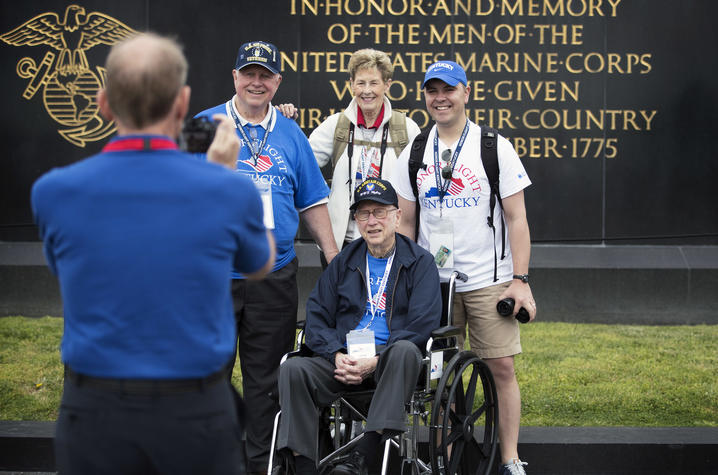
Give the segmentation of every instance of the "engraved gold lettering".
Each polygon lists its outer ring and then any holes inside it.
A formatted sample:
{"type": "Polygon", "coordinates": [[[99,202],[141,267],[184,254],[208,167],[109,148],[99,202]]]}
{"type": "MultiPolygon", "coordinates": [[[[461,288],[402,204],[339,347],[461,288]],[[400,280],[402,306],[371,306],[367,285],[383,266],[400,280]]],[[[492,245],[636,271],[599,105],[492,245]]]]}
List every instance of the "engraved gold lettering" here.
{"type": "Polygon", "coordinates": [[[334,44],[339,44],[346,43],[348,38],[350,44],[355,44],[357,37],[361,36],[361,24],[349,24],[349,28],[345,25],[341,23],[336,23],[331,25],[327,31],[327,36],[330,42],[334,44]]]}
{"type": "Polygon", "coordinates": [[[550,130],[558,129],[567,130],[594,130],[605,131],[612,130],[635,131],[652,131],[652,122],[658,110],[604,109],[594,111],[587,109],[580,109],[573,111],[566,109],[539,109],[533,108],[525,111],[520,118],[522,126],[531,130],[545,129],[550,130]]]}
{"type": "Polygon", "coordinates": [[[423,129],[428,126],[429,122],[429,115],[426,110],[422,109],[414,109],[409,112],[408,116],[417,123],[418,126],[423,129]]]}
{"type": "Polygon", "coordinates": [[[542,100],[546,102],[556,102],[554,101],[566,102],[569,97],[577,103],[579,98],[579,81],[573,81],[573,85],[563,81],[539,81],[535,83],[528,81],[513,81],[505,80],[497,82],[493,89],[495,97],[502,101],[511,101],[509,100],[521,101],[525,98],[532,100],[542,100]]]}
{"type": "Polygon", "coordinates": [[[392,101],[400,101],[404,99],[407,95],[407,89],[405,84],[401,81],[397,80],[392,80],[390,87],[386,94],[388,98],[392,101]],[[398,88],[399,92],[398,94],[394,91],[398,88]]]}
{"type": "Polygon", "coordinates": [[[596,74],[606,72],[610,74],[630,74],[637,72],[640,74],[647,74],[653,69],[650,61],[653,56],[649,53],[640,54],[634,53],[627,53],[624,55],[617,53],[610,53],[604,54],[596,52],[590,53],[570,53],[565,60],[565,67],[568,72],[574,74],[589,73],[596,74]],[[636,67],[640,67],[636,72],[636,67]]]}
{"type": "Polygon", "coordinates": [[[454,16],[487,16],[495,13],[509,17],[584,17],[616,17],[618,8],[622,0],[452,0],[437,0],[425,2],[425,0],[290,0],[289,15],[360,16],[383,16],[387,15],[398,16],[410,15],[415,16],[447,17],[454,16]],[[425,7],[430,8],[428,12],[425,7]]]}
{"type": "Polygon", "coordinates": [[[537,24],[532,27],[539,32],[539,44],[549,44],[554,45],[558,44],[565,45],[579,45],[583,44],[582,36],[583,34],[583,25],[568,25],[564,24],[560,25],[552,24],[537,24]]]}
{"type": "Polygon", "coordinates": [[[486,98],[485,91],[486,93],[485,84],[485,80],[475,80],[471,82],[472,100],[485,100],[486,98]]]}
{"type": "Polygon", "coordinates": [[[337,81],[333,80],[329,81],[336,96],[340,101],[344,100],[345,95],[349,95],[350,98],[354,94],[352,93],[351,86],[349,81],[344,81],[343,85],[343,89],[340,90],[339,86],[337,85],[337,81]]]}

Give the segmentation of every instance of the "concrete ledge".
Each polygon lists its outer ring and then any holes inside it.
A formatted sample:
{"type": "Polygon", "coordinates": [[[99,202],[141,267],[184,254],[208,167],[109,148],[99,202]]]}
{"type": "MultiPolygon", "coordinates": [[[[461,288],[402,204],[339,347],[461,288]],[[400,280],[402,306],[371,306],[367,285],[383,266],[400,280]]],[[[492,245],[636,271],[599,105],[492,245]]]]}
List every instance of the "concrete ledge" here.
{"type": "MultiPolygon", "coordinates": [[[[545,321],[647,324],[718,324],[718,246],[553,245],[541,244],[532,246],[531,285],[539,305],[539,319],[545,321]]],[[[58,282],[45,265],[40,242],[0,242],[0,315],[63,316],[58,282]]],[[[299,318],[304,319],[304,303],[321,273],[318,250],[314,244],[299,242],[296,247],[300,264],[299,277],[299,318]]]]}
{"type": "Polygon", "coordinates": [[[55,471],[55,461],[53,444],[55,423],[42,421],[35,422],[23,421],[0,421],[0,470],[11,471],[55,471]]]}
{"type": "Polygon", "coordinates": [[[641,428],[623,427],[526,427],[521,429],[519,449],[522,458],[531,464],[527,467],[531,475],[602,475],[657,474],[662,475],[713,474],[718,460],[718,428],[652,427],[641,428]]]}
{"type": "MultiPolygon", "coordinates": [[[[592,268],[609,269],[718,269],[718,246],[691,246],[625,245],[581,245],[559,244],[533,244],[532,248],[531,267],[537,269],[547,268],[580,269],[592,268]]],[[[41,242],[0,242],[0,266],[44,266],[46,261],[43,255],[41,242]]],[[[297,242],[295,247],[301,267],[320,267],[318,249],[315,244],[306,242],[297,242]]]]}
{"type": "MultiPolygon", "coordinates": [[[[627,474],[679,475],[690,474],[695,475],[714,474],[718,458],[718,428],[653,427],[647,428],[617,427],[525,427],[520,430],[519,449],[522,458],[529,462],[530,475],[620,475],[627,474]]],[[[0,471],[55,471],[53,444],[54,422],[34,422],[0,421],[0,471]]]]}

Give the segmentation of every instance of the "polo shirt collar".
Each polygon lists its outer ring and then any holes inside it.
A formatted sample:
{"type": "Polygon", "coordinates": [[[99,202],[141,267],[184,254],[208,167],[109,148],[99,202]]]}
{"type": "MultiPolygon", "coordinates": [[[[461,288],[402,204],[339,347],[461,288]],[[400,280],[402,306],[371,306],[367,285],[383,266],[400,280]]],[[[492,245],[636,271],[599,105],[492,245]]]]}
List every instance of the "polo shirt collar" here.
{"type": "Polygon", "coordinates": [[[385,108],[383,103],[376,120],[372,126],[367,127],[363,113],[360,107],[357,107],[357,125],[362,126],[369,129],[378,129],[382,124],[384,116],[384,112],[385,108]]]}
{"type": "MultiPolygon", "coordinates": [[[[248,124],[252,125],[256,125],[260,126],[266,130],[272,118],[275,109],[271,102],[269,103],[267,113],[262,121],[258,124],[252,124],[241,115],[237,109],[235,103],[236,93],[229,102],[229,108],[231,106],[239,120],[241,126],[245,126],[248,124]]],[[[231,114],[227,110],[227,115],[231,117],[231,114]]],[[[273,130],[276,120],[272,126],[273,130]]]]}

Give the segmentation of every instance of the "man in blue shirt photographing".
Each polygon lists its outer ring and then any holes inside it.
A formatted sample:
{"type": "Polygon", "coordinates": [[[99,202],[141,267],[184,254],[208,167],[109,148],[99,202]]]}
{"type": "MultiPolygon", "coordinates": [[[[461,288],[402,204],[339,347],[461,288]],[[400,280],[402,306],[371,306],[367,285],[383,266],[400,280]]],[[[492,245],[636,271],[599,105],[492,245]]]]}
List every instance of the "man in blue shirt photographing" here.
{"type": "Polygon", "coordinates": [[[106,61],[106,82],[97,99],[101,114],[116,123],[118,134],[98,154],[68,166],[49,171],[33,185],[32,204],[48,264],[60,281],[64,308],[64,331],[61,350],[65,371],[64,389],[55,438],[55,455],[59,474],[244,474],[241,434],[233,390],[226,375],[234,352],[236,337],[229,282],[233,267],[240,269],[251,279],[263,278],[274,264],[274,240],[263,224],[260,196],[250,179],[234,172],[239,144],[231,121],[222,117],[208,155],[210,164],[178,150],[176,141],[189,106],[190,90],[186,84],[187,62],[179,46],[172,40],[152,34],[142,34],[114,45],[106,61]]]}

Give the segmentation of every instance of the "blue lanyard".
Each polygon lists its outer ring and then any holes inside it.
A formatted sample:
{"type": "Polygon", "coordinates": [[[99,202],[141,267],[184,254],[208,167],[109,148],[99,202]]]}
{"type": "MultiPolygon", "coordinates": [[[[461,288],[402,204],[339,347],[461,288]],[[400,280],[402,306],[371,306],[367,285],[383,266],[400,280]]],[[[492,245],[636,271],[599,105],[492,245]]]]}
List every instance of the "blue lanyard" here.
{"type": "MultiPolygon", "coordinates": [[[[451,183],[451,178],[444,180],[441,175],[441,168],[439,160],[438,145],[438,128],[434,137],[434,154],[435,176],[440,204],[443,203],[443,199],[451,183]]],[[[459,155],[468,134],[469,126],[469,121],[467,118],[466,123],[456,148],[451,159],[451,168],[452,174],[459,155]]]]}
{"type": "Polygon", "coordinates": [[[229,109],[233,119],[244,141],[249,147],[251,155],[256,167],[259,156],[259,154],[263,149],[269,136],[276,113],[270,105],[271,113],[271,117],[263,138],[257,150],[254,149],[253,143],[248,137],[235,112],[230,99],[229,109]]]}
{"type": "Polygon", "coordinates": [[[395,254],[395,250],[386,261],[384,273],[381,279],[378,283],[378,286],[376,294],[372,295],[370,281],[371,273],[370,272],[368,252],[367,250],[366,265],[366,278],[367,290],[369,298],[371,318],[369,322],[362,330],[368,329],[371,325],[375,317],[381,298],[385,291],[392,265],[395,254]]]}

